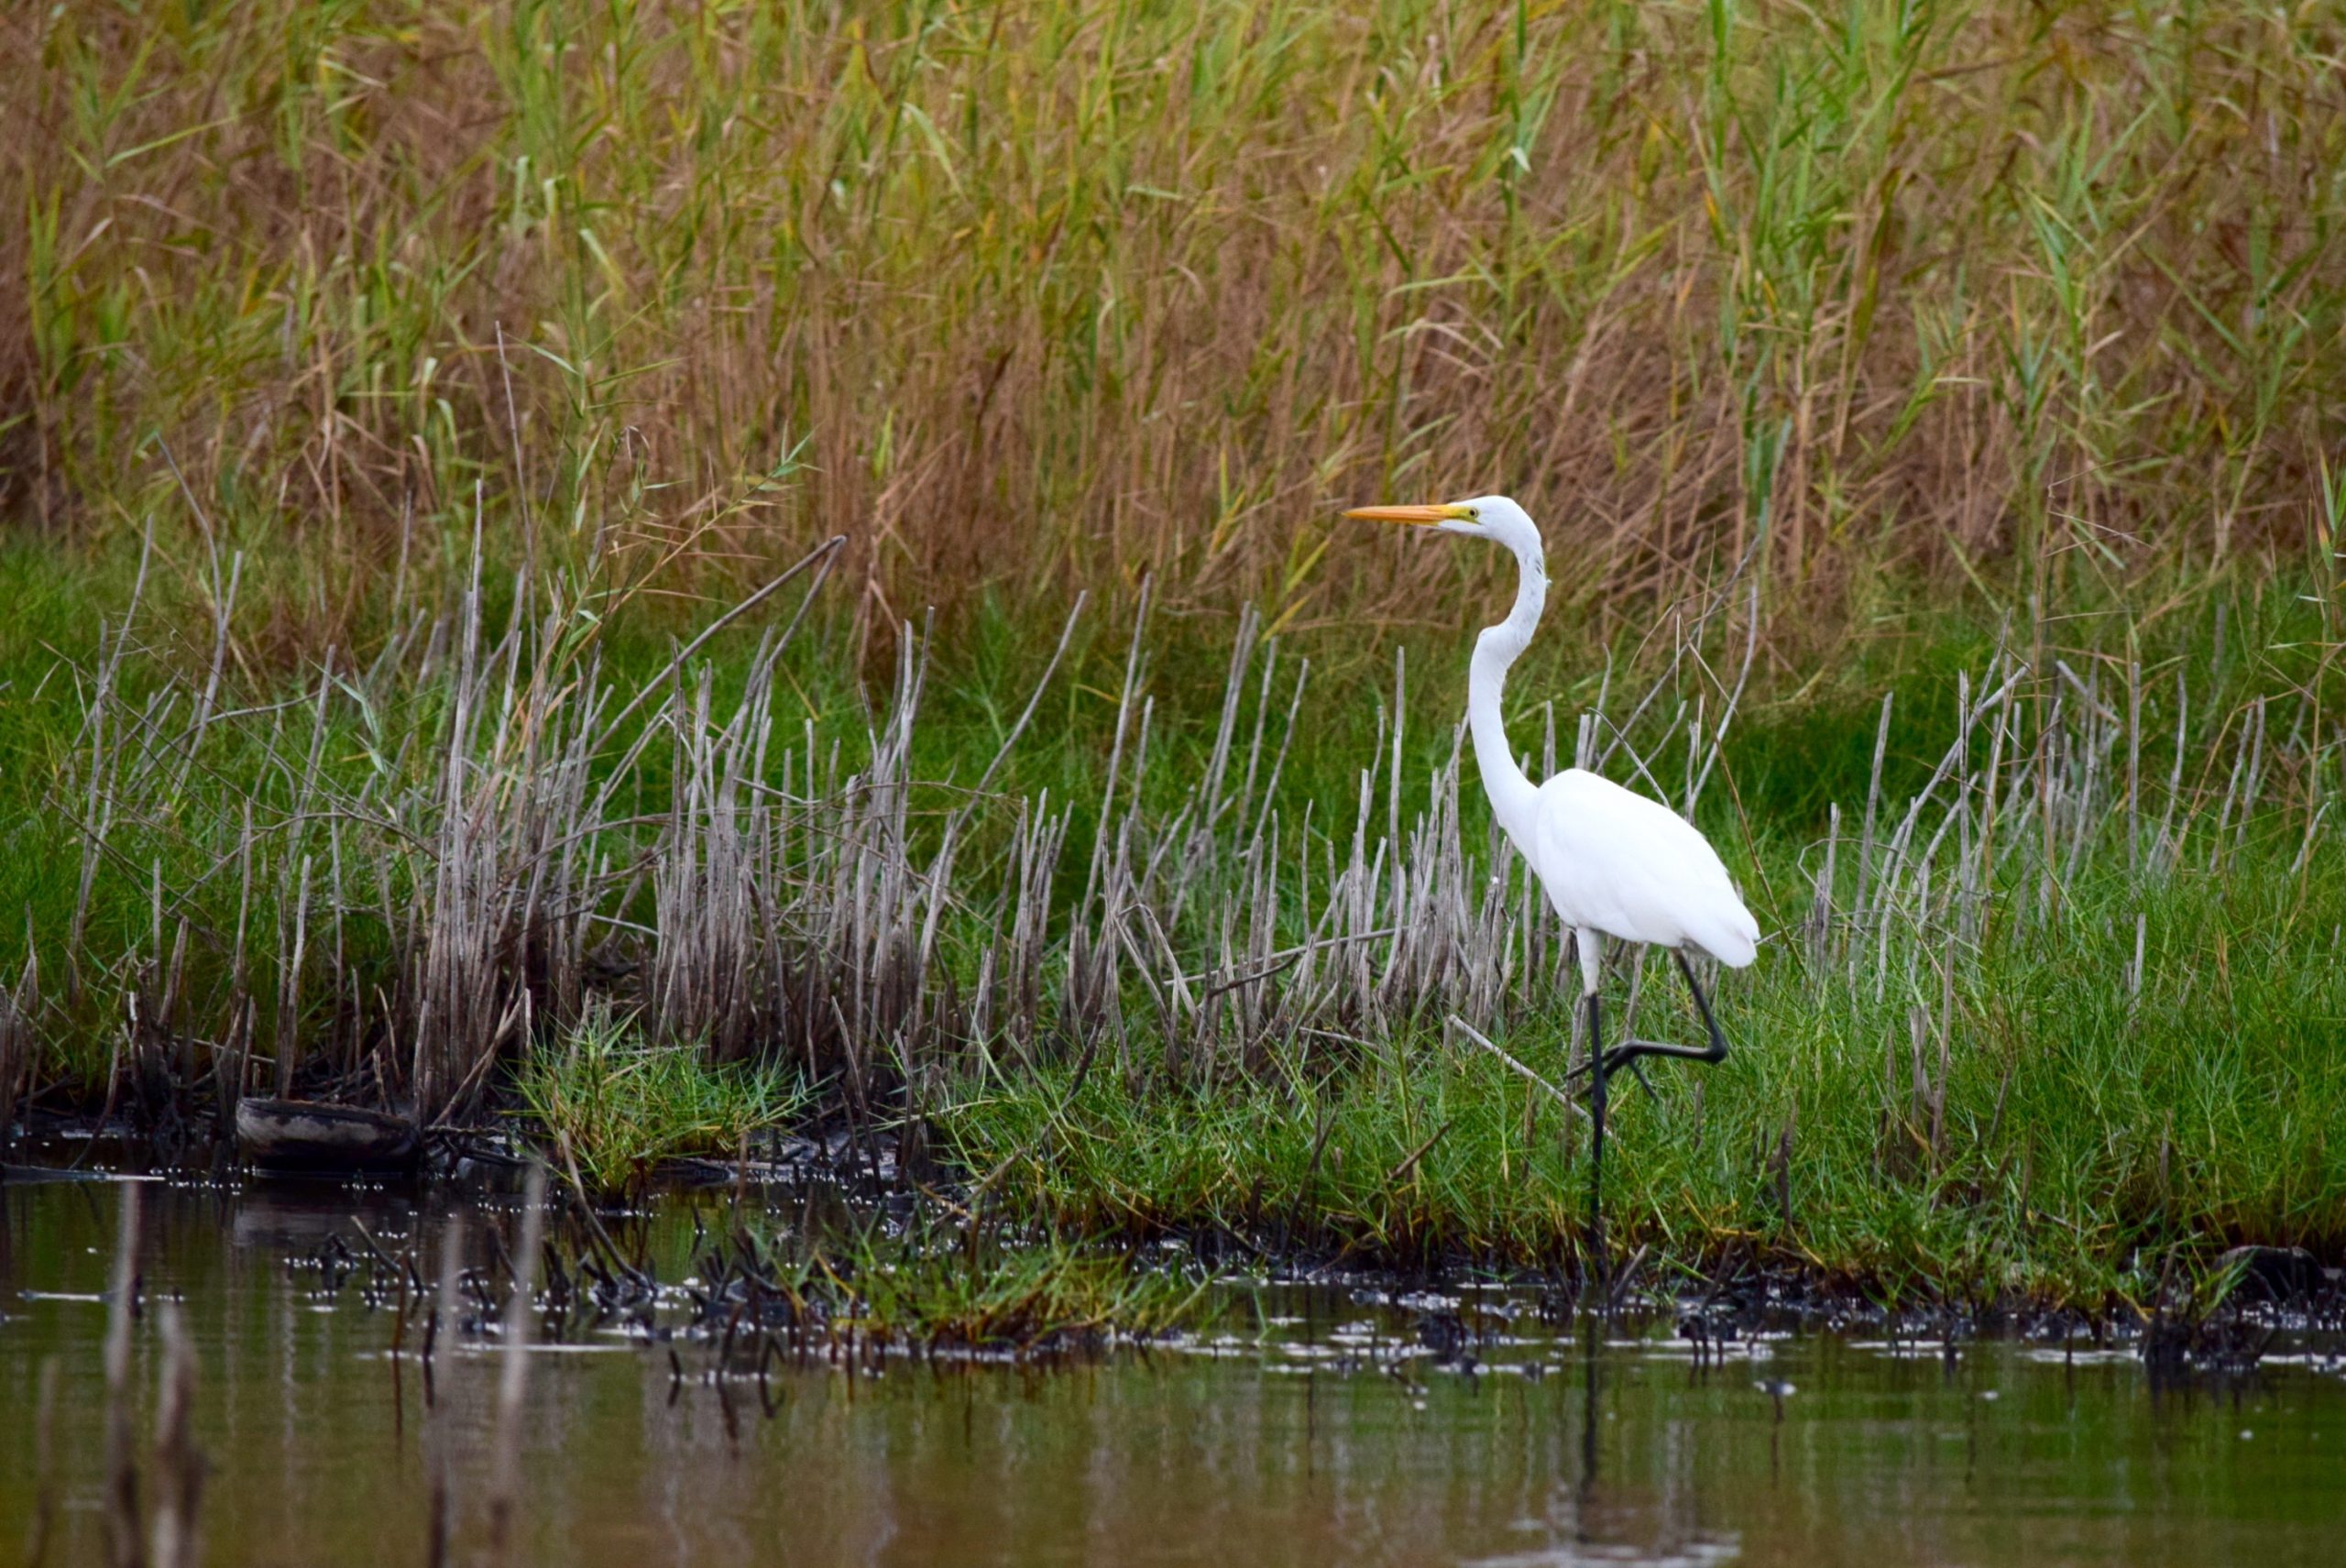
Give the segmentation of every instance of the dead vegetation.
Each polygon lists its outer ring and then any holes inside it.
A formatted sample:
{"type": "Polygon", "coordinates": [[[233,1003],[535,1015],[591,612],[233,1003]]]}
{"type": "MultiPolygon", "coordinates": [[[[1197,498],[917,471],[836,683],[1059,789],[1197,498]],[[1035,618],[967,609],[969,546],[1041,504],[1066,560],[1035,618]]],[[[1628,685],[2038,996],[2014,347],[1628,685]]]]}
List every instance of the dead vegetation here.
{"type": "Polygon", "coordinates": [[[315,657],[405,573],[463,573],[477,488],[500,546],[527,566],[613,552],[715,587],[845,529],[857,615],[880,630],[988,588],[1050,601],[1155,579],[1168,602],[1256,601],[1278,629],[1367,606],[1402,616],[1453,564],[1411,560],[1396,582],[1320,549],[1332,501],[1507,489],[1551,521],[1574,596],[1602,610],[1680,600],[1747,555],[1771,607],[1841,605],[1881,566],[2000,573],[2043,596],[2154,559],[2207,566],[2296,549],[2323,526],[2312,499],[2340,429],[2344,32],[2323,8],[1951,5],[1859,7],[1832,18],[1796,5],[1255,7],[601,8],[489,1],[430,10],[274,3],[160,17],[84,4],[16,9],[0,23],[0,506],[23,527],[103,537],[160,510],[192,530],[153,443],[167,437],[226,543],[245,543],[282,642],[315,657]]]}

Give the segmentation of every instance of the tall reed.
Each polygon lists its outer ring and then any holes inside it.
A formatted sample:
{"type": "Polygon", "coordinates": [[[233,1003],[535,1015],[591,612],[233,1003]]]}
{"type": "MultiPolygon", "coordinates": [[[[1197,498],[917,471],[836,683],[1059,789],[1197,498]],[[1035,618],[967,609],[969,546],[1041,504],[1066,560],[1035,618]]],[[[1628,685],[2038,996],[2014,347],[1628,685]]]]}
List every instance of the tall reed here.
{"type": "Polygon", "coordinates": [[[523,0],[122,10],[76,0],[1,16],[0,505],[19,523],[102,537],[159,511],[224,552],[238,544],[282,644],[313,656],[413,574],[463,575],[478,490],[498,547],[524,565],[613,554],[706,587],[847,531],[858,616],[882,630],[980,589],[1128,591],[1147,573],[1168,604],[1252,597],[1281,630],[1366,605],[1402,614],[1451,563],[1412,562],[1398,585],[1322,549],[1332,501],[1509,489],[1556,523],[1562,580],[1584,605],[1652,607],[1749,558],[1770,604],[1863,605],[1874,566],[1995,574],[2047,599],[2154,560],[2204,569],[2319,544],[2318,475],[2340,427],[2344,26],[2329,9],[2197,5],[1637,4],[1258,5],[598,6],[523,0]],[[210,521],[182,504],[159,435],[210,521]]]}

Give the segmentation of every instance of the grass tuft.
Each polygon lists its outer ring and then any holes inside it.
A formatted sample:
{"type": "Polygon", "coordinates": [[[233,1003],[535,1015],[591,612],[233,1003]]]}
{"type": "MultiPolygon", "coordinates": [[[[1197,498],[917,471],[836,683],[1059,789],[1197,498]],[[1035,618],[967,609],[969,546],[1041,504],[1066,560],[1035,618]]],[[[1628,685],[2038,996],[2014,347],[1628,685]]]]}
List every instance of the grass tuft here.
{"type": "Polygon", "coordinates": [[[552,1146],[557,1168],[573,1169],[595,1194],[620,1193],[665,1159],[692,1155],[732,1158],[750,1139],[789,1126],[810,1098],[795,1078],[778,1069],[752,1063],[713,1063],[696,1045],[653,1043],[629,1019],[599,1006],[521,1058],[512,1073],[517,1112],[532,1135],[552,1146]]]}
{"type": "Polygon", "coordinates": [[[811,1255],[797,1268],[795,1288],[833,1323],[862,1333],[920,1341],[925,1350],[1031,1348],[1052,1343],[1079,1348],[1108,1334],[1149,1335],[1179,1325],[1189,1316],[1197,1293],[1169,1273],[1135,1266],[1131,1258],[1046,1240],[990,1249],[977,1258],[951,1239],[937,1246],[865,1237],[839,1255],[811,1255]]]}

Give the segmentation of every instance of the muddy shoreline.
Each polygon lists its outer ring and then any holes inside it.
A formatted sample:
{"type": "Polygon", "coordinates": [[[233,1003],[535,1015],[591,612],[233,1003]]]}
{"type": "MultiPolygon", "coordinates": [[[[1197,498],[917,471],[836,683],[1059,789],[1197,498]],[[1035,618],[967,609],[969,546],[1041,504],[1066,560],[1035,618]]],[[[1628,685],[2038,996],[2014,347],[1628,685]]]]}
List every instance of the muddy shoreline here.
{"type": "MultiPolygon", "coordinates": [[[[2158,1374],[2248,1375],[2270,1354],[2346,1354],[2346,1263],[2298,1248],[2237,1246],[2192,1278],[2172,1271],[2154,1299],[2088,1307],[2007,1298],[1958,1299],[1903,1292],[1746,1247],[1692,1261],[1631,1249],[1600,1283],[1575,1256],[1541,1269],[1453,1252],[1390,1257],[1315,1234],[1311,1216],[1285,1216],[1249,1233],[1220,1226],[1155,1226],[1072,1238],[1073,1245],[1146,1275],[1337,1288],[1372,1303],[1441,1298],[1463,1283],[1531,1293],[1540,1319],[1559,1326],[1583,1318],[1638,1326],[1672,1325],[1697,1355],[1717,1355],[1757,1335],[1877,1334],[1954,1359],[1968,1342],[2001,1341],[2130,1351],[2158,1374]]],[[[663,1287],[642,1258],[624,1258],[612,1234],[666,1201],[714,1195],[739,1210],[751,1194],[817,1201],[902,1231],[918,1223],[987,1237],[996,1261],[1041,1238],[1022,1217],[989,1209],[970,1175],[924,1158],[908,1175],[892,1135],[861,1133],[842,1120],[835,1127],[767,1140],[737,1160],[668,1159],[625,1201],[586,1201],[555,1174],[547,1190],[569,1245],[562,1292],[609,1313],[636,1310],[663,1287]]],[[[234,1139],[202,1136],[192,1118],[170,1130],[142,1131],[123,1118],[36,1113],[7,1146],[0,1187],[135,1174],[206,1184],[270,1183],[329,1203],[336,1190],[405,1191],[430,1202],[520,1196],[537,1155],[501,1129],[435,1129],[419,1141],[418,1157],[401,1170],[272,1168],[243,1157],[234,1139]]],[[[1113,1323],[1067,1328],[1036,1320],[989,1344],[946,1345],[954,1334],[880,1334],[865,1353],[1011,1350],[1050,1357],[1149,1339],[1113,1323]]],[[[716,1300],[730,1288],[754,1319],[774,1289],[744,1233],[721,1238],[701,1259],[716,1300]]],[[[1416,1328],[1437,1365],[1472,1364],[1475,1343],[1502,1325],[1453,1311],[1427,1311],[1416,1328]]]]}

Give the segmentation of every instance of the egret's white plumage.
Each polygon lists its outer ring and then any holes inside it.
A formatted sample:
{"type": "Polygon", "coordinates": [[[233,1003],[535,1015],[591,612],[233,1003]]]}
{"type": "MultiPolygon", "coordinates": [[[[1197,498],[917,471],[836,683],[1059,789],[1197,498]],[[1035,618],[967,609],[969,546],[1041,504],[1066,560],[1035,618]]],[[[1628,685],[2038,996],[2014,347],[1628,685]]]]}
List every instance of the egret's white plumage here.
{"type": "Polygon", "coordinates": [[[1673,948],[1691,946],[1731,967],[1745,967],[1756,957],[1757,924],[1735,891],[1723,863],[1703,835],[1667,806],[1590,772],[1573,767],[1547,780],[1535,793],[1529,840],[1516,839],[1560,916],[1574,928],[1590,928],[1624,940],[1673,948]]]}
{"type": "Polygon", "coordinates": [[[1547,583],[1543,544],[1536,524],[1512,499],[1494,496],[1444,505],[1360,509],[1347,515],[1410,523],[1496,541],[1516,554],[1521,576],[1510,616],[1480,633],[1469,669],[1469,720],[1483,783],[1501,825],[1532,868],[1558,915],[1582,936],[1582,958],[1594,991],[1596,935],[1672,948],[1694,948],[1734,968],[1748,965],[1755,957],[1759,930],[1713,848],[1698,830],[1665,806],[1584,770],[1571,768],[1535,786],[1525,776],[1507,740],[1501,706],[1506,672],[1529,642],[1543,611],[1547,583]]]}
{"type": "Polygon", "coordinates": [[[1692,948],[1738,969],[1756,957],[1759,930],[1712,846],[1697,829],[1664,805],[1583,769],[1569,769],[1535,786],[1523,773],[1505,734],[1502,700],[1506,673],[1532,638],[1544,607],[1547,581],[1542,540],[1530,517],[1509,498],[1492,496],[1446,505],[1357,508],[1349,517],[1414,524],[1495,541],[1513,552],[1521,569],[1516,601],[1507,618],[1480,633],[1469,669],[1468,717],[1482,781],[1497,819],[1532,869],[1555,911],[1575,932],[1591,1047],[1592,1113],[1591,1245],[1596,1258],[1604,1257],[1601,1192],[1607,1080],[1612,1072],[1649,1056],[1719,1063],[1730,1050],[1684,955],[1692,948]],[[1631,1040],[1604,1050],[1600,1005],[1601,939],[1603,936],[1674,949],[1710,1038],[1705,1048],[1631,1040]]]}

